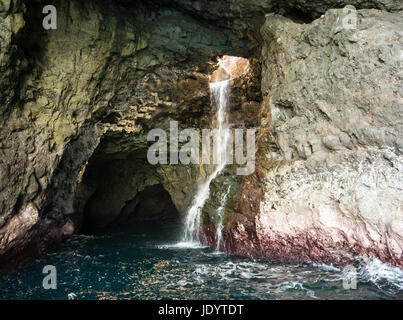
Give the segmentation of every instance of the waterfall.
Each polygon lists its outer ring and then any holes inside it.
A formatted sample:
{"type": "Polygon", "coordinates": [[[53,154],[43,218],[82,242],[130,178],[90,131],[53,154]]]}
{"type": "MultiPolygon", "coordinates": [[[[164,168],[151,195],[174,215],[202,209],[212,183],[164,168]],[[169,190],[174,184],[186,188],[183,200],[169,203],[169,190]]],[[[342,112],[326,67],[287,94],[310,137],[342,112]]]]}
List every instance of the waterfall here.
{"type": "Polygon", "coordinates": [[[192,205],[188,212],[185,222],[185,229],[183,241],[186,243],[199,243],[200,218],[202,209],[209,196],[210,190],[210,184],[219,174],[224,168],[227,162],[226,159],[226,150],[231,137],[231,133],[229,129],[228,110],[229,84],[229,80],[210,83],[211,103],[217,105],[217,112],[215,121],[217,128],[217,139],[218,143],[213,144],[214,148],[213,153],[218,156],[218,164],[215,165],[213,172],[209,175],[204,183],[200,185],[193,200],[192,205]]]}
{"type": "Polygon", "coordinates": [[[224,212],[224,208],[227,201],[227,198],[230,192],[230,186],[228,186],[228,188],[226,192],[223,196],[221,200],[221,204],[219,208],[217,209],[217,213],[219,217],[219,220],[216,231],[217,240],[216,247],[216,252],[219,252],[222,239],[223,220],[224,212]]]}

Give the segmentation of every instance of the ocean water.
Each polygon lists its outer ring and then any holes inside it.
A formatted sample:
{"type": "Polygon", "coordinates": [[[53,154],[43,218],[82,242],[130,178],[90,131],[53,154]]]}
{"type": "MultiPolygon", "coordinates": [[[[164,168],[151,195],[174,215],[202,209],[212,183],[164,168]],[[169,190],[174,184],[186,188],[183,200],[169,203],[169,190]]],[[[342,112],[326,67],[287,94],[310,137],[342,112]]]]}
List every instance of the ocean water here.
{"type": "Polygon", "coordinates": [[[216,252],[212,249],[179,242],[182,236],[182,225],[172,222],[157,223],[142,223],[132,227],[127,227],[95,235],[75,235],[60,246],[58,250],[10,274],[0,276],[0,299],[205,299],[403,299],[403,271],[390,267],[377,261],[363,263],[358,272],[357,289],[343,289],[343,271],[331,266],[317,265],[295,265],[263,260],[246,259],[216,252]],[[45,276],[42,272],[45,265],[54,265],[57,271],[57,289],[43,289],[42,282],[45,276]]]}

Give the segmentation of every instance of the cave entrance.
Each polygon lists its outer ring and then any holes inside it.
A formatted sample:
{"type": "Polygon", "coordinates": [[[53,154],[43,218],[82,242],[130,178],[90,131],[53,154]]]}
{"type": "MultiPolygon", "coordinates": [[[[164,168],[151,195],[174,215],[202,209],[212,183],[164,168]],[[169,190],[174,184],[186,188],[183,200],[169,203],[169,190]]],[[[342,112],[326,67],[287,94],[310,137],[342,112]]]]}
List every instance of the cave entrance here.
{"type": "MultiPolygon", "coordinates": [[[[133,97],[133,108],[126,109],[126,102],[111,113],[109,109],[100,115],[106,127],[98,145],[78,176],[73,205],[75,227],[84,233],[106,230],[119,225],[135,225],[141,222],[157,223],[165,220],[184,222],[197,190],[197,186],[206,178],[207,170],[199,166],[176,165],[172,166],[151,164],[146,157],[150,146],[147,138],[149,131],[156,128],[168,129],[170,120],[180,121],[183,128],[207,128],[211,126],[217,110],[211,107],[211,93],[209,89],[209,82],[229,81],[232,91],[228,113],[229,120],[234,128],[255,127],[258,123],[258,119],[261,97],[259,80],[254,86],[251,79],[257,79],[260,74],[259,64],[254,57],[250,60],[242,57],[224,55],[219,57],[198,71],[181,75],[175,84],[164,92],[164,98],[168,104],[160,105],[162,93],[153,92],[160,79],[150,80],[153,84],[145,93],[150,92],[153,98],[133,97]],[[180,86],[189,84],[198,90],[182,90],[180,86]]],[[[166,77],[165,73],[160,77],[166,77]]]]}
{"type": "Polygon", "coordinates": [[[180,223],[182,218],[180,208],[177,207],[178,201],[173,201],[170,185],[163,181],[157,167],[150,164],[144,157],[145,152],[141,150],[129,153],[107,153],[111,145],[115,147],[122,145],[120,139],[103,139],[89,160],[80,177],[76,188],[74,208],[76,213],[76,225],[81,233],[96,233],[127,226],[133,226],[142,222],[148,222],[157,224],[162,221],[173,221],[180,223]]]}
{"type": "Polygon", "coordinates": [[[144,190],[139,192],[134,199],[127,201],[125,206],[122,210],[121,214],[120,221],[129,224],[147,221],[171,221],[180,222],[180,216],[178,211],[172,201],[170,194],[164,189],[162,185],[158,184],[159,185],[148,186],[144,188],[144,190]]]}

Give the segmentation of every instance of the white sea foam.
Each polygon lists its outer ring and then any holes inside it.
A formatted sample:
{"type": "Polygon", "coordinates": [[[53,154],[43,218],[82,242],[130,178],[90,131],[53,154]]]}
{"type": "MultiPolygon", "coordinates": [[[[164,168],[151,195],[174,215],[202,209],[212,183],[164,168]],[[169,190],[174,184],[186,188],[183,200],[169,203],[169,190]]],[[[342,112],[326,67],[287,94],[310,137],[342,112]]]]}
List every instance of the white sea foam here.
{"type": "Polygon", "coordinates": [[[201,249],[206,248],[208,247],[204,246],[198,242],[192,241],[183,241],[173,244],[158,245],[157,248],[160,249],[201,249]]]}
{"type": "Polygon", "coordinates": [[[342,270],[338,268],[333,266],[332,264],[329,265],[321,263],[313,263],[311,264],[315,267],[317,267],[323,270],[328,271],[340,271],[342,270]]]}
{"type": "Polygon", "coordinates": [[[399,291],[403,290],[403,270],[396,268],[384,263],[377,259],[372,260],[364,259],[358,272],[359,281],[365,282],[369,282],[373,284],[382,290],[391,291],[399,291]]]}

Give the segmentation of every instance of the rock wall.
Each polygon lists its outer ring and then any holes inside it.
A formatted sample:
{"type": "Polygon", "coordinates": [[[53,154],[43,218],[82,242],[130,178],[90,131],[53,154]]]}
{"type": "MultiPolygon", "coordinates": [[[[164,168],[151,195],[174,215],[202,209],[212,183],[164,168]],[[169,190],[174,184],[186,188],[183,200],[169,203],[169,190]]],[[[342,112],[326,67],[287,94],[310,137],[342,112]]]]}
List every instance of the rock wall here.
{"type": "Polygon", "coordinates": [[[209,100],[208,77],[212,72],[219,56],[225,53],[243,55],[252,47],[249,43],[238,39],[232,32],[223,32],[213,25],[205,24],[161,2],[89,1],[54,1],[58,14],[57,30],[43,30],[42,25],[42,1],[1,0],[0,5],[0,36],[1,40],[0,63],[0,156],[0,265],[17,264],[45,252],[80,228],[84,209],[103,227],[118,217],[128,201],[148,185],[161,184],[170,192],[175,204],[182,213],[190,201],[197,183],[203,176],[205,169],[196,167],[156,168],[150,169],[145,160],[147,147],[146,134],[152,128],[166,129],[170,120],[180,120],[181,125],[199,127],[210,123],[211,113],[209,100]],[[91,179],[86,172],[88,166],[97,178],[91,179]]]}
{"type": "Polygon", "coordinates": [[[209,168],[196,166],[151,166],[146,162],[147,132],[153,128],[167,129],[171,120],[178,120],[182,127],[204,128],[210,126],[212,114],[207,80],[216,67],[217,57],[225,54],[248,57],[252,72],[232,83],[231,120],[236,127],[259,127],[256,173],[247,177],[235,177],[232,167],[213,183],[211,196],[204,210],[204,241],[213,245],[215,240],[215,209],[228,185],[232,187],[226,207],[223,250],[246,256],[278,258],[287,261],[312,261],[342,264],[359,255],[375,257],[401,267],[402,233],[401,120],[402,2],[398,0],[349,1],[358,8],[375,8],[381,10],[359,10],[357,29],[346,30],[340,29],[344,11],[328,9],[345,6],[346,1],[326,0],[316,3],[300,0],[283,2],[267,0],[134,1],[130,0],[101,1],[53,0],[58,12],[58,30],[43,30],[42,25],[44,1],[0,0],[0,269],[27,261],[50,250],[81,227],[84,220],[98,229],[124,217],[140,192],[157,185],[167,191],[180,215],[185,214],[198,183],[206,176],[209,168]]]}
{"type": "MultiPolygon", "coordinates": [[[[300,24],[282,16],[269,13],[261,30],[264,41],[262,53],[262,88],[263,100],[260,118],[258,161],[259,167],[254,176],[243,179],[241,191],[233,195],[235,203],[233,211],[229,210],[227,215],[236,217],[227,228],[225,250],[243,255],[276,259],[292,262],[321,262],[340,266],[352,261],[357,257],[377,258],[396,266],[403,266],[402,252],[403,244],[402,188],[403,184],[402,130],[403,94],[402,90],[403,16],[399,13],[390,13],[377,10],[359,10],[356,28],[346,29],[341,26],[344,17],[342,10],[328,10],[325,15],[309,24],[300,24]]],[[[208,227],[206,242],[215,242],[214,228],[208,227]]]]}

